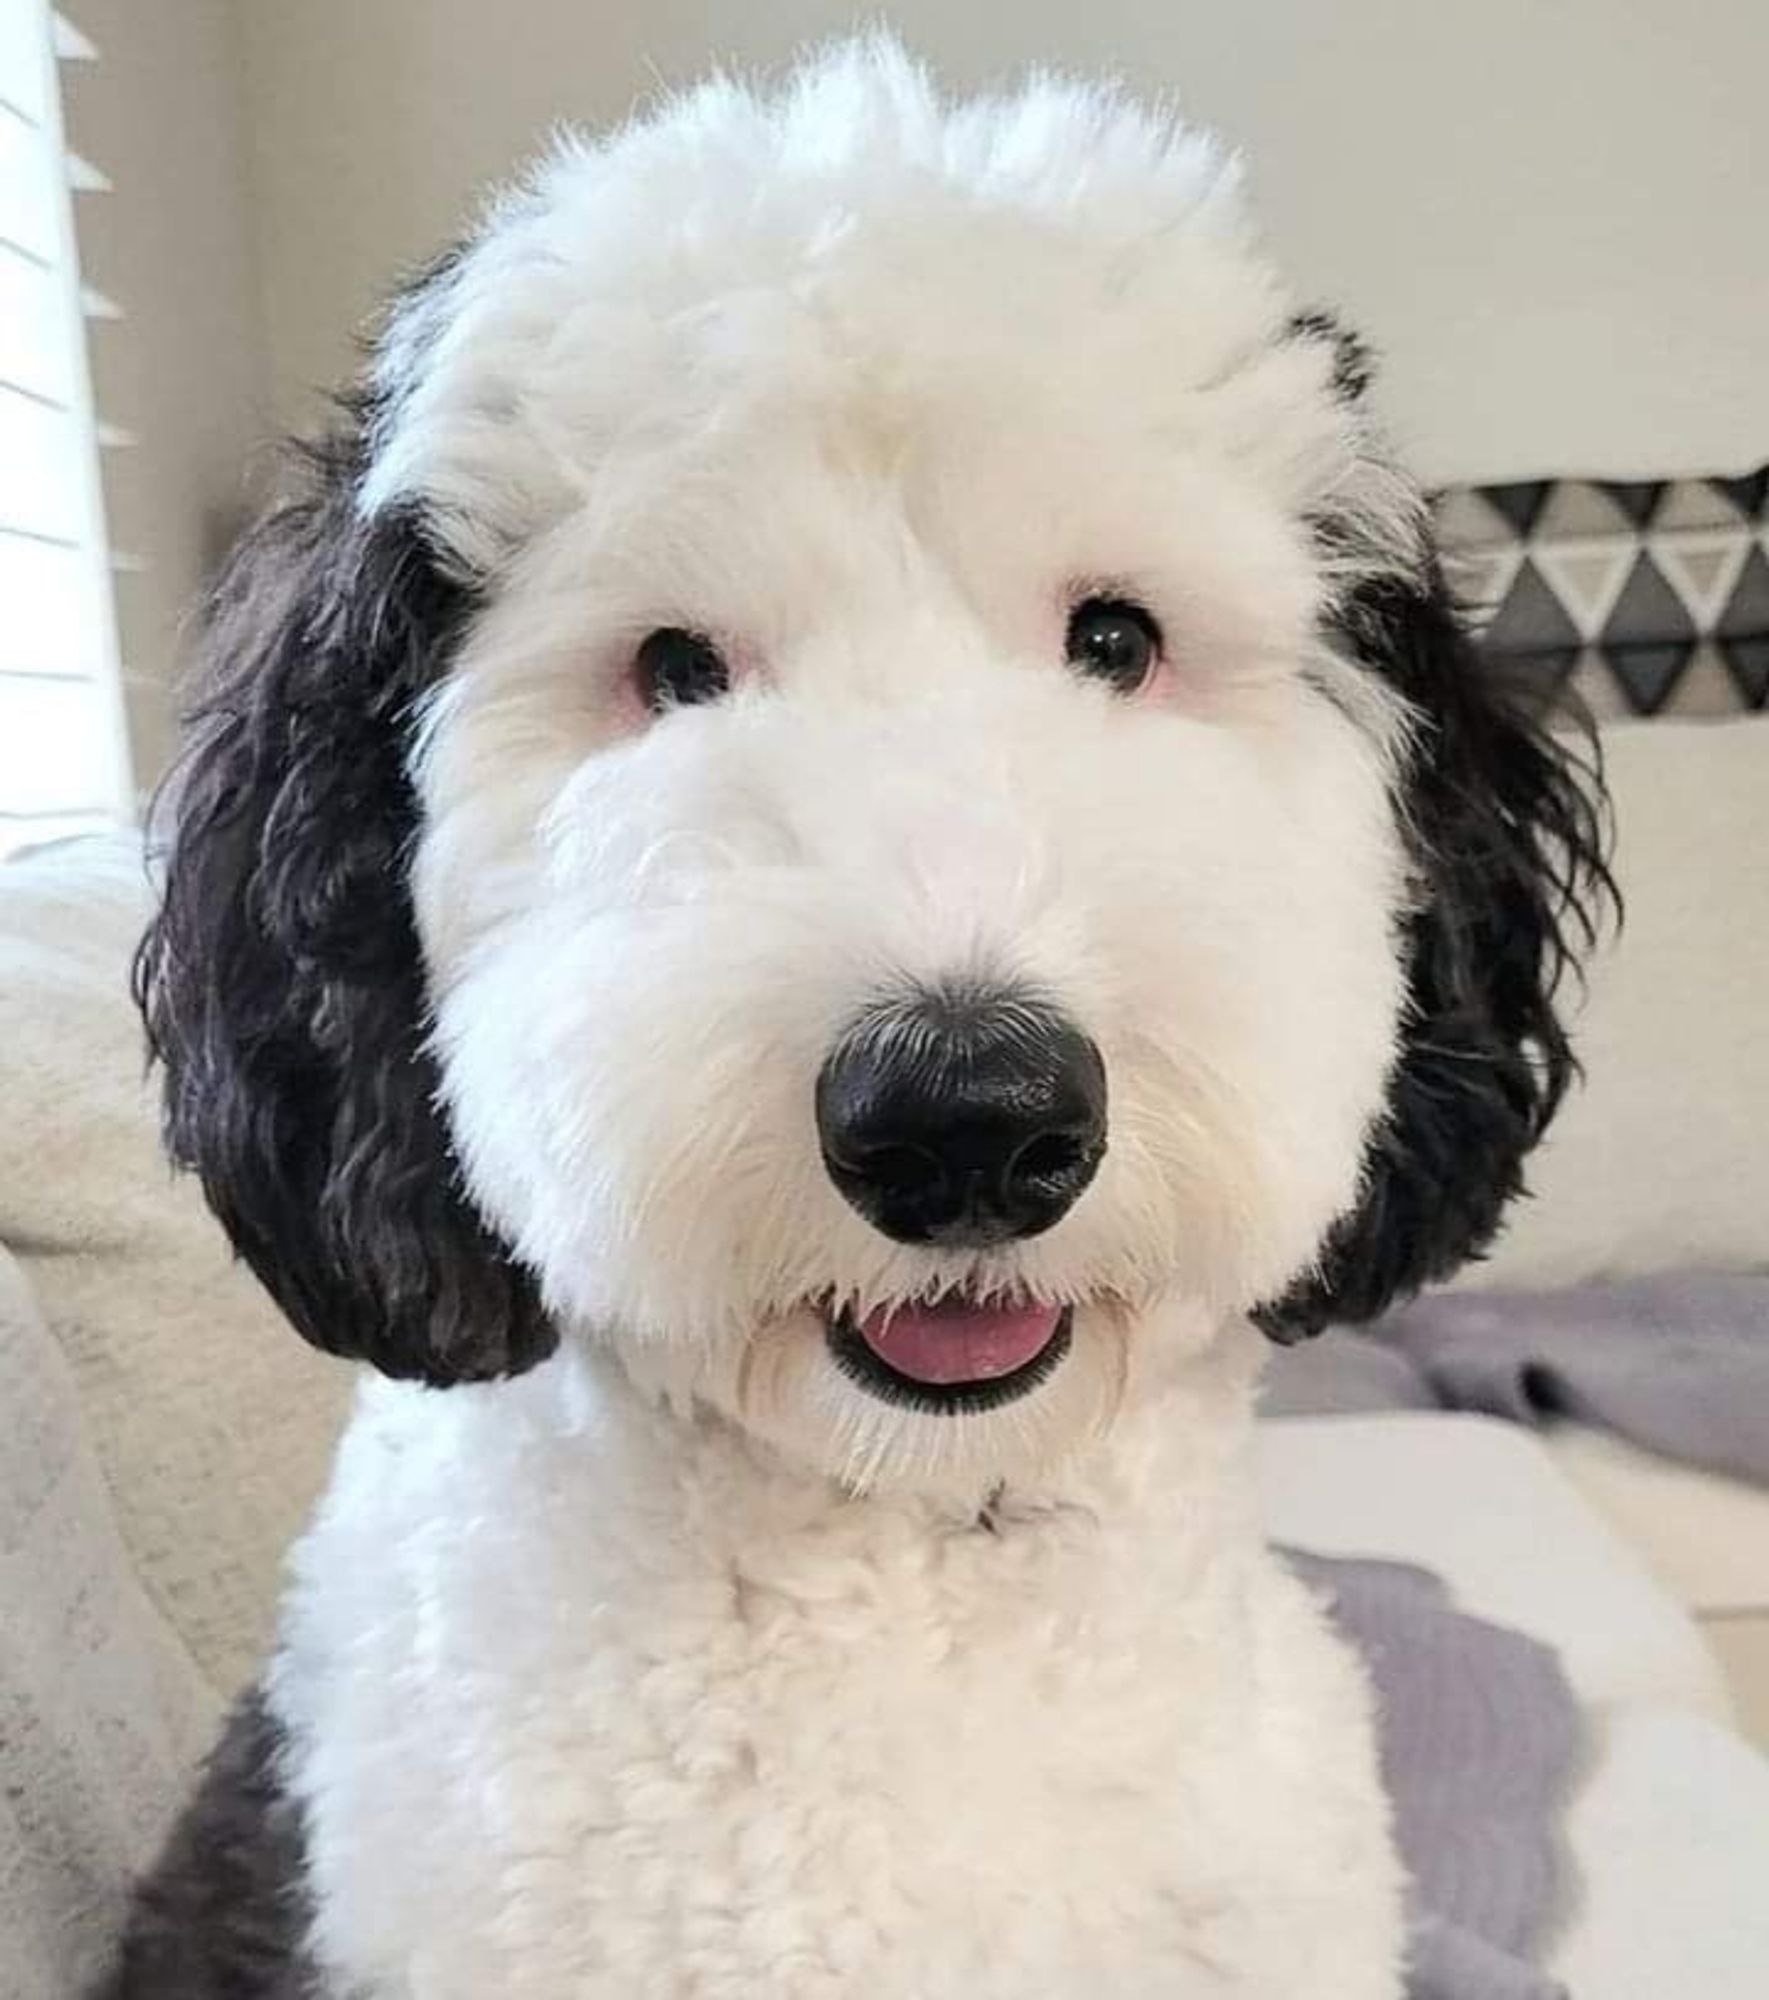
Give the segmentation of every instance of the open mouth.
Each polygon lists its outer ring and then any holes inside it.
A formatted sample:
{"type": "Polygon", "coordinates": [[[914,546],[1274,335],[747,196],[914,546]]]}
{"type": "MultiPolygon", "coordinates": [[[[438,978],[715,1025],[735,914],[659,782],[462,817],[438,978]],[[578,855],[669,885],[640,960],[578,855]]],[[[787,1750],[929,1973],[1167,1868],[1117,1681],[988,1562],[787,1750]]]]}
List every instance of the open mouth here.
{"type": "Polygon", "coordinates": [[[879,1308],[859,1318],[845,1308],[828,1316],[826,1324],[829,1349],[845,1375],[883,1400],[930,1412],[977,1412],[997,1408],[1020,1397],[1047,1379],[1066,1356],[1072,1336],[1073,1308],[1024,1300],[982,1303],[960,1291],[932,1301],[879,1308]]]}

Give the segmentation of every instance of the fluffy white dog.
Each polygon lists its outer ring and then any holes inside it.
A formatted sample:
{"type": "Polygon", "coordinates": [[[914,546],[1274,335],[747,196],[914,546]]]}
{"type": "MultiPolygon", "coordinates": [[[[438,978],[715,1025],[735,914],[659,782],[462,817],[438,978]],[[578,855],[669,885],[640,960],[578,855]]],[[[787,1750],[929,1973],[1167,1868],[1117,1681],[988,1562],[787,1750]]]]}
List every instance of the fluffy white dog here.
{"type": "Polygon", "coordinates": [[[1392,2000],[1403,1982],[1400,1886],[1359,1669],[1260,1539],[1249,1475],[1249,1415],[1262,1340],[1373,1312],[1487,1241],[1571,1066],[1550,996],[1596,876],[1594,805],[1551,742],[1488,681],[1449,609],[1411,487],[1372,434],[1357,343],[1293,302],[1253,246],[1222,157],[1166,116],[1070,83],[952,107],[888,44],[818,59],[776,97],[717,82],[600,145],[564,149],[396,305],[346,436],[319,451],[309,491],[255,533],[222,586],[141,989],[168,1083],[170,1134],[245,1256],[308,1338],[373,1363],[327,1499],[296,1557],[278,1654],[140,1906],[114,1992],[413,2000],[867,1995],[867,2000],[1392,2000]]]}

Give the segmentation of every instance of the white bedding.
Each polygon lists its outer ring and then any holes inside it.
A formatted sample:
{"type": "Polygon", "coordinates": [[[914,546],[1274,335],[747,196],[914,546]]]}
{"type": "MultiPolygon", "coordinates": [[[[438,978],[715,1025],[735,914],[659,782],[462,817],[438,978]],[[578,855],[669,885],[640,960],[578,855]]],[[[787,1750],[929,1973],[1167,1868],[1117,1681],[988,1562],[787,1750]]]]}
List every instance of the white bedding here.
{"type": "Polygon", "coordinates": [[[1769,1764],[1730,1730],[1722,1681],[1692,1619],[1560,1474],[1535,1438],[1485,1418],[1434,1413],[1274,1420],[1261,1428],[1261,1469],[1268,1527],[1276,1540],[1332,1554],[1373,1556],[1422,1564],[1443,1576],[1462,1609],[1514,1626],[1556,1648],[1592,1719],[1591,1761],[1568,1815],[1570,1894],[1550,1960],[1580,2000],[1763,2000],[1769,1981],[1769,1764]]]}
{"type": "Polygon", "coordinates": [[[1275,1539],[1334,1555],[1376,1555],[1419,1564],[1445,1577],[1463,1610],[1525,1632],[1558,1651],[1575,1692],[1590,1704],[1665,1704],[1727,1722],[1730,1714],[1721,1677],[1692,1620],[1562,1477],[1532,1435],[1492,1419],[1462,1414],[1409,1412],[1370,1417],[1279,1419],[1262,1425],[1262,1471],[1268,1526],[1275,1539]]]}
{"type": "Polygon", "coordinates": [[[1769,1763],[1712,1720],[1681,1709],[1622,1707],[1604,1717],[1593,1768],[1571,1808],[1567,1834],[1579,1891],[1549,1962],[1578,2000],[1762,2000],[1769,1987],[1769,1763]]]}

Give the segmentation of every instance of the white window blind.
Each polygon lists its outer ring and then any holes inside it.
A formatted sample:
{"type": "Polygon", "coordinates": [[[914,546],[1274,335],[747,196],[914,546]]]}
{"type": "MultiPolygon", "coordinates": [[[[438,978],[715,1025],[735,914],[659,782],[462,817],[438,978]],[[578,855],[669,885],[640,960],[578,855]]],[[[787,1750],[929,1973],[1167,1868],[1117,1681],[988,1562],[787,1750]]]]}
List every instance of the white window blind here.
{"type": "Polygon", "coordinates": [[[86,319],[117,314],[117,308],[82,284],[74,231],[74,198],[109,190],[101,169],[67,152],[60,113],[59,64],[96,59],[96,52],[76,26],[40,0],[0,0],[0,853],[128,816],[132,799],[99,472],[100,427],[95,416],[86,354],[86,319]]]}

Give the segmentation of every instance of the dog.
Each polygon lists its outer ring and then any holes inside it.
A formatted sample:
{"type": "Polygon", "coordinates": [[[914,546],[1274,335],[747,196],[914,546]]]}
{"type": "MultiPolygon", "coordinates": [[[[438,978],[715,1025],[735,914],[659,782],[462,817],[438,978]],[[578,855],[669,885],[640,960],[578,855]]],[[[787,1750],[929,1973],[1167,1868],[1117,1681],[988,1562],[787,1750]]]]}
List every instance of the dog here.
{"type": "Polygon", "coordinates": [[[1360,1668],[1260,1537],[1250,1471],[1251,1414],[1263,1345],[1372,1315],[1487,1245],[1575,1068],[1555,994],[1591,938],[1604,877],[1600,779],[1474,652],[1441,575],[1420,493],[1383,446],[1358,339],[1289,295],[1249,233],[1231,163],[1168,113],[1061,79],[952,105],[896,45],[873,39],[811,57],[775,92],[715,80],[600,144],[568,143],[396,301],[339,436],[313,450],[306,488],[248,536],[219,587],[137,988],[165,1079],[169,1146],[298,1331],[368,1365],[328,1494],[293,1558],[277,1651],[136,1906],[113,1993],[417,2000],[866,1995],[869,2000],[1394,2000],[1404,1984],[1403,1892],[1360,1668]]]}

